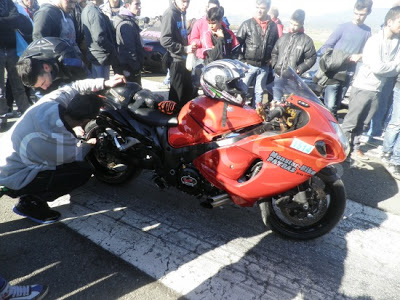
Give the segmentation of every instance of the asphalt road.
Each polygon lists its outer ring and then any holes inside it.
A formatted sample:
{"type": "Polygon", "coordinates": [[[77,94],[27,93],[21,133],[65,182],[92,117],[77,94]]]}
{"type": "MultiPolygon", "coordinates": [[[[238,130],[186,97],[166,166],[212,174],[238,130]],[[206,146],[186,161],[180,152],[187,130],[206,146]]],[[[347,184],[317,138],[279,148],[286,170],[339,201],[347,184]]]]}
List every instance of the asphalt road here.
{"type": "MultiPolygon", "coordinates": [[[[256,208],[245,209],[230,205],[212,210],[200,209],[199,200],[172,189],[158,190],[151,181],[151,174],[146,172],[138,179],[118,187],[105,185],[92,178],[87,185],[54,203],[63,215],[63,221],[53,225],[39,226],[12,213],[11,209],[15,201],[7,197],[1,197],[0,216],[0,273],[14,283],[44,283],[50,286],[49,299],[182,299],[226,299],[397,299],[400,292],[400,202],[398,198],[399,182],[390,176],[377,157],[376,147],[363,145],[371,159],[368,163],[355,162],[341,164],[349,202],[345,217],[333,231],[321,238],[307,242],[296,242],[285,240],[265,230],[256,208]]],[[[157,85],[147,83],[149,88],[156,90],[157,85]]]]}

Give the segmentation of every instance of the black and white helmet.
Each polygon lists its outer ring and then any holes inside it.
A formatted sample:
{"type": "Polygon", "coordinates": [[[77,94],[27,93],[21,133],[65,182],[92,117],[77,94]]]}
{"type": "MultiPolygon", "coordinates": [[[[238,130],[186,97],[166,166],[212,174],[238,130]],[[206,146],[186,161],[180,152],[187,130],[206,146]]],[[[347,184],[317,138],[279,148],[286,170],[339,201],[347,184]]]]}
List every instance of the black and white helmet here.
{"type": "Polygon", "coordinates": [[[204,94],[212,98],[220,99],[229,103],[242,106],[244,105],[248,88],[246,84],[242,80],[248,70],[248,66],[237,60],[224,59],[220,60],[217,60],[204,67],[200,81],[204,94]]]}

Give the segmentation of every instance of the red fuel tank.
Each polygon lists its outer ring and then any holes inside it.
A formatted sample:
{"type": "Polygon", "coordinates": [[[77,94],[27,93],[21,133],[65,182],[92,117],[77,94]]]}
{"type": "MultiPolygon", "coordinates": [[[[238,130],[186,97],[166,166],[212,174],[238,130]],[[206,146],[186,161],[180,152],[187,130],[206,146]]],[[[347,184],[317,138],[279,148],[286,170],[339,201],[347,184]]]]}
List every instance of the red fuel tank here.
{"type": "Polygon", "coordinates": [[[200,96],[186,104],[181,110],[178,117],[179,125],[169,129],[169,142],[172,147],[178,148],[212,141],[214,137],[246,127],[261,123],[263,120],[256,110],[248,106],[241,107],[228,104],[226,111],[226,116],[225,125],[223,125],[224,102],[204,96],[200,96]]]}

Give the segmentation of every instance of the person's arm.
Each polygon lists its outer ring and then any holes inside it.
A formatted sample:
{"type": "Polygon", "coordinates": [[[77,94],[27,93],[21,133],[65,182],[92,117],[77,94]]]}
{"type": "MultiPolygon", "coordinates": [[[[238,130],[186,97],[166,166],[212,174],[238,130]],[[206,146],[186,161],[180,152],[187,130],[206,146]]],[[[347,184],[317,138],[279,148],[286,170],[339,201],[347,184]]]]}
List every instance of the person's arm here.
{"type": "Polygon", "coordinates": [[[160,44],[171,53],[172,53],[176,55],[181,55],[185,54],[185,49],[184,45],[176,41],[174,37],[174,31],[173,29],[175,24],[172,24],[172,15],[168,14],[165,14],[162,19],[161,32],[160,40],[160,44]]]}
{"type": "Polygon", "coordinates": [[[60,37],[60,32],[58,32],[60,27],[59,22],[60,24],[61,20],[56,21],[52,18],[54,17],[52,13],[48,10],[41,10],[39,9],[34,15],[33,23],[34,21],[33,29],[32,38],[34,41],[44,37],[60,37]]]}
{"type": "Polygon", "coordinates": [[[279,55],[279,52],[280,46],[283,40],[283,38],[280,38],[275,44],[275,45],[271,53],[271,64],[272,68],[275,68],[275,66],[277,63],[279,55]]]}
{"type": "Polygon", "coordinates": [[[193,26],[192,30],[189,36],[188,35],[188,40],[189,44],[197,43],[196,44],[199,49],[200,48],[202,47],[201,36],[200,27],[202,20],[203,19],[198,19],[193,26]]]}
{"type": "Polygon", "coordinates": [[[303,63],[299,64],[297,68],[296,72],[301,75],[302,74],[308,70],[315,64],[317,56],[316,53],[315,47],[312,39],[306,36],[306,40],[304,50],[304,59],[303,63]]]}
{"type": "Polygon", "coordinates": [[[122,24],[119,28],[121,39],[123,41],[121,41],[125,48],[129,49],[129,61],[128,63],[131,68],[136,71],[141,69],[141,64],[138,57],[137,48],[137,42],[134,37],[136,36],[135,31],[132,27],[127,24],[122,24]]]}
{"type": "Polygon", "coordinates": [[[369,66],[370,71],[376,75],[384,77],[395,77],[399,74],[400,70],[400,56],[398,53],[394,60],[386,62],[383,62],[381,58],[381,52],[379,44],[377,40],[376,35],[368,40],[364,48],[363,55],[363,64],[369,66]]]}
{"type": "Polygon", "coordinates": [[[327,41],[325,43],[320,49],[321,54],[325,53],[326,50],[330,48],[333,49],[338,41],[341,39],[343,33],[343,29],[342,26],[339,26],[329,37],[327,41]]]}
{"type": "Polygon", "coordinates": [[[115,46],[112,40],[110,40],[106,30],[107,30],[109,24],[105,22],[100,12],[96,13],[93,9],[89,13],[88,17],[90,24],[89,30],[93,41],[97,43],[101,49],[102,48],[105,53],[108,53],[109,57],[111,57],[111,62],[118,61],[118,57],[117,55],[115,46]]]}
{"type": "Polygon", "coordinates": [[[1,0],[9,2],[6,4],[11,8],[7,16],[4,16],[0,17],[0,25],[2,28],[6,28],[12,30],[17,29],[19,24],[19,20],[20,14],[19,14],[17,9],[13,2],[10,0],[1,0]]]}
{"type": "Polygon", "coordinates": [[[126,78],[122,75],[116,74],[108,80],[104,80],[103,78],[91,79],[80,80],[64,86],[50,93],[43,97],[43,98],[47,97],[56,101],[62,105],[66,107],[71,100],[78,94],[83,94],[93,92],[97,92],[104,89],[104,88],[113,87],[126,82],[126,78]]]}
{"type": "Polygon", "coordinates": [[[222,31],[223,30],[219,30],[214,37],[213,39],[212,35],[214,34],[209,31],[208,31],[204,34],[205,36],[203,40],[206,41],[206,59],[207,63],[220,59],[223,57],[223,51],[225,42],[224,41],[224,35],[222,31]]]}
{"type": "Polygon", "coordinates": [[[236,37],[240,45],[240,51],[238,51],[238,59],[242,61],[244,58],[246,49],[246,45],[245,43],[247,35],[247,27],[246,22],[243,22],[239,28],[236,34],[236,37]]]}

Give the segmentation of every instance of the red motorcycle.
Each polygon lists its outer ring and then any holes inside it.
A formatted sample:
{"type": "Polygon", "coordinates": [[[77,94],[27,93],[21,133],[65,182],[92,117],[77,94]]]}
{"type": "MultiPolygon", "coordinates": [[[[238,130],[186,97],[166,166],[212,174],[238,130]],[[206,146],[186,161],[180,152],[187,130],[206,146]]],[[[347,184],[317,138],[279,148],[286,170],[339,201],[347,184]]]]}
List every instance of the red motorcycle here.
{"type": "Polygon", "coordinates": [[[124,87],[113,88],[104,93],[107,103],[95,122],[90,123],[86,129],[87,138],[97,137],[97,145],[88,156],[95,167],[95,177],[107,183],[118,184],[140,174],[143,169],[154,170],[154,182],[161,187],[173,186],[189,194],[204,197],[203,207],[211,208],[230,203],[246,207],[259,204],[263,222],[275,232],[293,239],[312,239],[329,232],[341,219],[345,208],[346,198],[344,186],[334,165],[344,161],[349,151],[348,143],[335,119],[322,103],[291,69],[286,72],[269,87],[268,92],[279,92],[283,99],[273,110],[255,109],[244,104],[246,88],[241,79],[246,67],[238,61],[220,60],[207,65],[200,80],[205,94],[189,102],[182,108],[177,116],[166,115],[153,107],[157,100],[153,94],[132,83],[124,87]]]}

